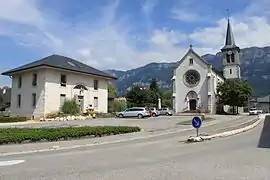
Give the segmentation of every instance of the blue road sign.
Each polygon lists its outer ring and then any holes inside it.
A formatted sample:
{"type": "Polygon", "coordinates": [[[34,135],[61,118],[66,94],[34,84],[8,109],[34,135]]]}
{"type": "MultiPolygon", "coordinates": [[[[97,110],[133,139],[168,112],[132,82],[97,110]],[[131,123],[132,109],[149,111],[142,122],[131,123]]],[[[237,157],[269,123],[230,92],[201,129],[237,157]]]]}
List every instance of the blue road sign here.
{"type": "Polygon", "coordinates": [[[199,129],[202,124],[202,119],[201,121],[200,117],[196,116],[194,117],[193,117],[192,121],[192,125],[193,127],[198,129],[198,127],[199,129]]]}

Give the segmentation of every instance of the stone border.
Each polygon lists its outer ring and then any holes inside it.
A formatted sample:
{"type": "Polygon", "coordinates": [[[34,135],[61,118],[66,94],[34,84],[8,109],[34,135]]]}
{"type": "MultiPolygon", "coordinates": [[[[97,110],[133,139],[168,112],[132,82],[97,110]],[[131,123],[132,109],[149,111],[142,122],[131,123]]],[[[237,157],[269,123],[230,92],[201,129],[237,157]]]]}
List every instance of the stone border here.
{"type": "Polygon", "coordinates": [[[221,137],[219,138],[231,136],[237,134],[247,131],[255,127],[260,124],[263,120],[265,116],[265,115],[260,116],[260,115],[256,117],[257,121],[252,124],[245,127],[233,130],[220,133],[212,135],[205,136],[191,137],[190,137],[185,141],[190,143],[193,142],[201,142],[207,140],[212,140],[210,139],[221,137]]]}

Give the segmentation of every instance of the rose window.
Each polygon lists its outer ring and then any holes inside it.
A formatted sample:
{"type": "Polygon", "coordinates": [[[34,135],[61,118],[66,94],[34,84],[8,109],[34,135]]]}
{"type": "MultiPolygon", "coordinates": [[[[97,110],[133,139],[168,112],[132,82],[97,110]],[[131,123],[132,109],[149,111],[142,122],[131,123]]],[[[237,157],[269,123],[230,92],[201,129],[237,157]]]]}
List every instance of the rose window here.
{"type": "Polygon", "coordinates": [[[190,86],[195,86],[199,83],[200,79],[200,74],[195,70],[188,70],[185,74],[184,76],[184,80],[187,85],[190,86]]]}

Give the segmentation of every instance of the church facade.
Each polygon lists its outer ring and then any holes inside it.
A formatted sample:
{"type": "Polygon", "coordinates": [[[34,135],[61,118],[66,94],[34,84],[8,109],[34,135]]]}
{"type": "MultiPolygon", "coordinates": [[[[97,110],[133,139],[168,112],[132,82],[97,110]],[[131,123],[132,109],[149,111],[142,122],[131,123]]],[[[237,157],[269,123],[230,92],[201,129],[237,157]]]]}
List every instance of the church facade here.
{"type": "Polygon", "coordinates": [[[176,113],[187,112],[197,110],[199,109],[211,113],[216,113],[217,105],[216,91],[218,83],[222,83],[225,79],[230,78],[240,78],[240,49],[235,43],[235,42],[229,19],[228,21],[225,44],[223,48],[221,49],[222,55],[223,72],[219,72],[214,69],[211,64],[202,59],[193,49],[191,44],[189,49],[180,61],[178,61],[174,69],[172,81],[173,91],[173,108],[176,113]]]}

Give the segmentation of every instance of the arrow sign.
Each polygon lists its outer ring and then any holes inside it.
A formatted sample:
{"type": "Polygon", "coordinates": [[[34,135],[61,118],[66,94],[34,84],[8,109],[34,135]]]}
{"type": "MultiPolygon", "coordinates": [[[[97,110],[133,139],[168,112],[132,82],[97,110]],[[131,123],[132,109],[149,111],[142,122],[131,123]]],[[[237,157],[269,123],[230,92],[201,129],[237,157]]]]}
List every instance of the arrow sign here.
{"type": "Polygon", "coordinates": [[[200,117],[196,116],[192,118],[192,126],[197,129],[200,128],[200,127],[202,123],[202,119],[201,121],[200,117]]]}

